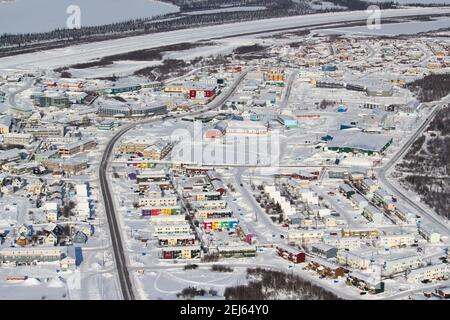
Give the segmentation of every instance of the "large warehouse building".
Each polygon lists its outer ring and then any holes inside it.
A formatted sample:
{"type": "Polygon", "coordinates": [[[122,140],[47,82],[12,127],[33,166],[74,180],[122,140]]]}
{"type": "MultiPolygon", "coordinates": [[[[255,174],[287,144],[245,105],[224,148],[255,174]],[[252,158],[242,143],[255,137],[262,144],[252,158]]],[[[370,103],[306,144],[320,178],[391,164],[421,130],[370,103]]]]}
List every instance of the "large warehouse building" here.
{"type": "Polygon", "coordinates": [[[115,104],[109,104],[105,105],[99,106],[98,113],[100,116],[109,117],[123,116],[124,117],[141,117],[155,115],[161,115],[167,113],[167,108],[165,105],[157,104],[140,106],[142,105],[127,105],[123,104],[119,105],[115,104]]]}
{"type": "Polygon", "coordinates": [[[393,138],[389,136],[385,135],[377,134],[372,134],[364,133],[359,131],[355,133],[355,130],[343,130],[333,137],[333,140],[329,142],[327,148],[333,151],[348,153],[366,153],[369,155],[378,155],[383,154],[388,147],[392,144],[393,138]]]}

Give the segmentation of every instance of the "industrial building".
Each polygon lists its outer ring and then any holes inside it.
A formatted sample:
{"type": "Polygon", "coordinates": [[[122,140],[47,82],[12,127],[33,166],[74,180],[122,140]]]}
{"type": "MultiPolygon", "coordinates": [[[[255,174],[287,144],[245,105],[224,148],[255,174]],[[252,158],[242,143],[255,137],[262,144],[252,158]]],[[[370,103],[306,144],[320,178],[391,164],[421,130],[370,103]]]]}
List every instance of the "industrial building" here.
{"type": "Polygon", "coordinates": [[[89,138],[75,142],[63,145],[58,148],[61,158],[67,158],[72,156],[86,151],[91,150],[96,147],[96,143],[94,139],[92,138],[89,138]]]}
{"type": "Polygon", "coordinates": [[[59,137],[63,137],[65,132],[65,128],[64,126],[56,125],[45,125],[47,126],[42,126],[30,127],[25,129],[26,132],[33,135],[34,138],[38,138],[59,137]]]}
{"type": "Polygon", "coordinates": [[[352,130],[343,130],[337,135],[335,135],[332,141],[328,142],[327,148],[330,150],[335,151],[342,153],[365,153],[369,155],[379,155],[383,154],[386,149],[392,144],[393,138],[385,135],[377,134],[371,134],[360,132],[361,131],[356,132],[352,130]]]}
{"type": "Polygon", "coordinates": [[[98,109],[99,116],[108,117],[141,117],[161,115],[168,114],[167,106],[158,104],[141,106],[139,105],[126,105],[108,104],[104,104],[106,105],[101,105],[98,109]]]}
{"type": "Polygon", "coordinates": [[[28,146],[32,143],[33,139],[33,135],[26,133],[5,133],[7,134],[3,134],[3,144],[7,144],[20,145],[28,146]]]}
{"type": "Polygon", "coordinates": [[[52,106],[56,107],[65,108],[69,107],[70,105],[69,97],[66,95],[62,93],[56,92],[49,92],[44,94],[39,96],[39,95],[35,97],[35,102],[38,106],[43,107],[48,107],[52,106]]]}

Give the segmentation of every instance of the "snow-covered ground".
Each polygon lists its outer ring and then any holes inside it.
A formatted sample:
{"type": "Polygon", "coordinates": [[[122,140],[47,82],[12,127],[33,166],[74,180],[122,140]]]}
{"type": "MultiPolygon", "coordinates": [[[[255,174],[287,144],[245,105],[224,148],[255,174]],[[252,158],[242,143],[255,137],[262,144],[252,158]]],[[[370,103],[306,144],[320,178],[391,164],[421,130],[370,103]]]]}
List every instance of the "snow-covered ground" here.
{"type": "MultiPolygon", "coordinates": [[[[71,64],[75,61],[79,63],[114,54],[124,53],[130,51],[169,45],[187,41],[192,42],[220,37],[227,37],[244,33],[261,32],[286,28],[296,28],[316,24],[364,20],[368,18],[368,14],[364,11],[330,13],[271,19],[264,20],[264,24],[259,21],[246,22],[181,30],[120,39],[87,44],[40,52],[39,56],[35,54],[25,54],[12,57],[0,58],[0,68],[4,69],[13,68],[25,69],[30,68],[54,68],[71,64]]],[[[442,14],[450,13],[450,8],[414,8],[410,9],[384,10],[382,14],[384,18],[403,16],[405,17],[419,15],[442,14]]]]}

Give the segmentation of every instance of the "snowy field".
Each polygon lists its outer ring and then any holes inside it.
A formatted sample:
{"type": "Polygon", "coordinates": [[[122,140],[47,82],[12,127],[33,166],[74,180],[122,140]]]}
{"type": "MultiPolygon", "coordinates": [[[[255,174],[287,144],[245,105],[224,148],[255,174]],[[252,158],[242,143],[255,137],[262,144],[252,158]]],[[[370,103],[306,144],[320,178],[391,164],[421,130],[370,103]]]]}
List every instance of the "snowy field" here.
{"type": "Polygon", "coordinates": [[[14,300],[18,299],[23,300],[66,300],[70,299],[67,290],[67,285],[64,280],[54,277],[56,278],[45,278],[41,279],[37,278],[29,278],[24,281],[0,281],[0,300],[14,300]]]}
{"type": "Polygon", "coordinates": [[[146,299],[177,299],[177,295],[181,290],[190,286],[194,286],[198,289],[203,289],[208,290],[212,289],[217,290],[219,296],[222,295],[227,286],[241,285],[246,283],[246,268],[234,268],[233,272],[227,272],[221,273],[217,272],[213,272],[208,269],[203,267],[196,270],[185,271],[180,266],[179,268],[156,271],[147,271],[142,274],[135,274],[135,278],[140,282],[139,289],[140,295],[146,299]]]}

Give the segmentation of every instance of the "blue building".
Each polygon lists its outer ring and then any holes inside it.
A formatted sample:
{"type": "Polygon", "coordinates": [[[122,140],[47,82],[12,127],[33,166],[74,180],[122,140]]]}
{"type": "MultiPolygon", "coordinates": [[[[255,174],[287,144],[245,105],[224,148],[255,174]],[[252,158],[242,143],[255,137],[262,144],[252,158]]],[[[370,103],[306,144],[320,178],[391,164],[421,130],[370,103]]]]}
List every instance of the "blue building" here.
{"type": "Polygon", "coordinates": [[[137,91],[142,89],[142,86],[140,85],[131,85],[129,86],[117,87],[113,87],[109,89],[106,90],[105,93],[112,94],[117,94],[127,92],[137,91]]]}
{"type": "Polygon", "coordinates": [[[337,112],[342,113],[347,112],[348,108],[347,109],[344,105],[340,105],[338,108],[337,112]]]}
{"type": "Polygon", "coordinates": [[[333,72],[337,70],[337,66],[334,64],[326,64],[321,66],[321,70],[325,72],[333,72]]]}
{"type": "Polygon", "coordinates": [[[299,124],[297,120],[292,118],[292,117],[281,115],[276,119],[284,126],[284,127],[289,129],[294,128],[299,128],[299,124]]]}

